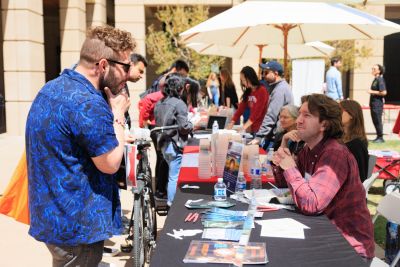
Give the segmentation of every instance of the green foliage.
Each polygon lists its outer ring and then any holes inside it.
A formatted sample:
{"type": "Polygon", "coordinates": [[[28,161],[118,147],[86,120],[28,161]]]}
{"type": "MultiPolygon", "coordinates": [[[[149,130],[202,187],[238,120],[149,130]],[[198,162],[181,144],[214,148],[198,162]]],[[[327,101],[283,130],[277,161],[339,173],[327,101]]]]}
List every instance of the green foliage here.
{"type": "Polygon", "coordinates": [[[210,72],[212,63],[221,66],[225,59],[222,57],[201,55],[189,48],[185,46],[179,34],[184,31],[200,23],[208,18],[209,8],[205,6],[195,5],[197,6],[167,6],[159,7],[156,13],[156,18],[163,24],[163,29],[157,30],[154,24],[148,27],[148,32],[146,39],[147,52],[152,56],[152,63],[159,65],[156,73],[160,73],[168,68],[176,59],[183,59],[189,64],[191,76],[197,79],[202,78],[206,78],[210,72]]]}
{"type": "MultiPolygon", "coordinates": [[[[360,66],[356,62],[356,58],[362,58],[369,57],[372,53],[371,49],[363,46],[360,48],[356,48],[354,40],[344,40],[342,41],[331,41],[325,42],[335,48],[334,52],[332,53],[332,57],[336,56],[340,56],[342,59],[342,65],[341,70],[344,72],[355,69],[360,66]]],[[[327,59],[326,66],[328,70],[330,63],[330,59],[327,59]]]]}

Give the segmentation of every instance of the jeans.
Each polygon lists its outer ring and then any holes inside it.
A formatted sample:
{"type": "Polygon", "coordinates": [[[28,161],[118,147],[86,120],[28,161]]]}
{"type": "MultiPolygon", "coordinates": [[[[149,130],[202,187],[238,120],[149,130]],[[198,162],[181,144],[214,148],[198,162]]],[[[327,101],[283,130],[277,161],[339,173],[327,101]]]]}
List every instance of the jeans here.
{"type": "Polygon", "coordinates": [[[176,193],[177,182],[180,170],[182,158],[182,154],[176,151],[172,142],[170,142],[163,150],[163,154],[164,158],[168,164],[169,166],[168,184],[167,189],[167,206],[171,206],[176,193]]]}
{"type": "Polygon", "coordinates": [[[105,240],[90,244],[82,244],[75,246],[58,245],[46,244],[47,247],[52,255],[53,260],[52,265],[54,267],[72,267],[76,266],[85,267],[97,267],[100,262],[101,262],[104,244],[104,241],[105,240]]]}
{"type": "Polygon", "coordinates": [[[219,104],[219,91],[218,87],[214,86],[211,86],[210,90],[212,95],[212,100],[215,106],[216,105],[218,108],[219,104]]]}

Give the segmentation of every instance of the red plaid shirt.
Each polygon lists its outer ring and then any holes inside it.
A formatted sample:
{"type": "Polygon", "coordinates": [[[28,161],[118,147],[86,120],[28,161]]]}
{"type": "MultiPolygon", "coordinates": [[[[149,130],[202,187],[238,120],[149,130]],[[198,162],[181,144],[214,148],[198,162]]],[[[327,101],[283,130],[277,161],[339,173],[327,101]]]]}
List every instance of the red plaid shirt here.
{"type": "Polygon", "coordinates": [[[321,141],[318,145],[311,150],[306,145],[297,156],[297,167],[290,168],[285,171],[278,167],[274,167],[275,176],[278,186],[284,186],[287,184],[291,191],[297,207],[305,214],[310,215],[324,213],[338,229],[347,240],[361,256],[368,258],[374,258],[374,240],[373,227],[369,212],[367,208],[365,191],[359,177],[358,169],[356,161],[347,148],[333,139],[327,139],[321,141]]]}

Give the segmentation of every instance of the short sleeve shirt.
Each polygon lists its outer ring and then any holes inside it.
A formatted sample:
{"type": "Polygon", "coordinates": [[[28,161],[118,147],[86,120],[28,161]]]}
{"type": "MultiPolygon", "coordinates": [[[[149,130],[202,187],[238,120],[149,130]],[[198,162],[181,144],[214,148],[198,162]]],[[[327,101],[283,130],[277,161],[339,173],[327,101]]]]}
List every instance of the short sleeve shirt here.
{"type": "MultiPolygon", "coordinates": [[[[371,85],[371,90],[377,91],[381,92],[386,90],[386,86],[385,81],[382,75],[381,75],[375,78],[374,78],[374,79],[371,85]]],[[[382,96],[371,94],[370,97],[370,106],[382,106],[384,102],[384,97],[382,96]]]]}
{"type": "Polygon", "coordinates": [[[120,234],[122,229],[121,218],[121,209],[117,186],[114,176],[100,172],[94,164],[91,158],[99,156],[112,150],[118,145],[113,126],[113,113],[100,91],[96,90],[86,78],[77,72],[67,69],[57,78],[47,83],[39,92],[32,105],[28,115],[26,127],[26,148],[28,165],[29,197],[30,219],[31,223],[29,233],[36,239],[43,242],[58,245],[69,245],[88,244],[109,238],[114,234],[120,234]]]}

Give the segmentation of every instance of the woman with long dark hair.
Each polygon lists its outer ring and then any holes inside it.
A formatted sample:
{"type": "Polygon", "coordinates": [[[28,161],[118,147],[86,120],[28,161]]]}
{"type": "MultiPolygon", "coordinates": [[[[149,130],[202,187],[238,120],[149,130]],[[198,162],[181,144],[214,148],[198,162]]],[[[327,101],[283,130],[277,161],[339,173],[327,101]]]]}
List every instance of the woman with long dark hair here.
{"type": "Polygon", "coordinates": [[[238,97],[237,95],[235,86],[232,80],[232,78],[230,72],[226,69],[221,69],[220,72],[220,78],[221,82],[220,91],[220,106],[224,106],[228,108],[233,108],[236,110],[238,107],[238,97]]]}
{"type": "Polygon", "coordinates": [[[344,100],[339,103],[341,107],[342,111],[342,121],[344,133],[342,139],[345,144],[354,156],[356,160],[358,165],[360,178],[362,182],[367,179],[369,154],[368,153],[368,143],[365,131],[364,120],[362,111],[361,107],[359,103],[353,100],[344,100]]]}
{"type": "Polygon", "coordinates": [[[261,85],[259,81],[256,73],[254,69],[250,66],[246,66],[241,69],[240,75],[241,85],[244,90],[242,97],[237,110],[234,115],[231,121],[226,128],[231,129],[236,121],[238,121],[243,113],[247,106],[250,110],[250,116],[248,120],[242,125],[242,130],[252,133],[256,133],[260,127],[267,109],[268,105],[269,94],[263,85],[261,85]]]}

